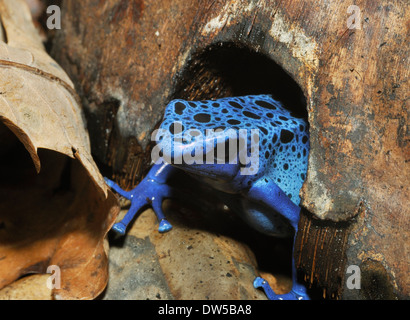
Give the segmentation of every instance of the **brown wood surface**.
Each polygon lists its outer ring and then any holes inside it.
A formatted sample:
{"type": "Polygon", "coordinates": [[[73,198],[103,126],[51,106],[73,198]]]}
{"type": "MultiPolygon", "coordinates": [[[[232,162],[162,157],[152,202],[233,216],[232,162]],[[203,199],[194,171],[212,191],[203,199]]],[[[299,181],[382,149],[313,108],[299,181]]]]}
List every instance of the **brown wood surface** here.
{"type": "Polygon", "coordinates": [[[350,1],[284,1],[254,0],[232,1],[205,0],[199,1],[127,0],[85,1],[62,1],[63,29],[54,35],[53,54],[71,76],[83,99],[94,155],[102,166],[106,166],[121,185],[128,188],[136,185],[149,165],[150,134],[160,121],[167,102],[173,98],[211,98],[252,93],[271,93],[301,115],[307,114],[310,125],[311,147],[307,180],[302,191],[302,204],[307,212],[302,217],[297,242],[297,259],[299,267],[311,283],[324,289],[325,296],[336,298],[409,298],[408,207],[410,173],[408,133],[409,5],[407,1],[355,1],[361,12],[360,29],[348,29],[350,1]],[[355,263],[362,269],[362,290],[346,289],[346,267],[355,263]]]}

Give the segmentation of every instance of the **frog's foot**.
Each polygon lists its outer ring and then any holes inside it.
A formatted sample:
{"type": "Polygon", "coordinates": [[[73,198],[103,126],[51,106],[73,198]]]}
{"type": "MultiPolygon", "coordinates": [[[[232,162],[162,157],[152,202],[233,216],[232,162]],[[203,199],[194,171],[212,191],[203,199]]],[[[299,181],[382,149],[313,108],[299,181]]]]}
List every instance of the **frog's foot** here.
{"type": "Polygon", "coordinates": [[[165,219],[164,219],[160,221],[159,225],[159,229],[158,229],[160,233],[164,233],[170,231],[172,229],[172,225],[165,219]]]}
{"type": "Polygon", "coordinates": [[[294,288],[288,293],[284,294],[276,294],[272,289],[267,281],[260,277],[258,277],[253,281],[254,288],[258,289],[259,288],[263,289],[267,297],[271,300],[309,300],[309,296],[307,294],[304,289],[300,290],[302,292],[296,292],[294,288]]]}
{"type": "Polygon", "coordinates": [[[117,234],[124,235],[125,235],[127,226],[122,223],[123,222],[118,222],[113,225],[112,230],[114,230],[117,234]]]}
{"type": "Polygon", "coordinates": [[[159,232],[163,233],[171,230],[172,226],[166,219],[162,209],[162,201],[171,194],[171,189],[168,185],[160,183],[152,179],[148,178],[142,180],[132,191],[125,191],[112,181],[106,178],[105,179],[106,183],[122,196],[132,201],[130,208],[122,220],[114,225],[112,228],[117,234],[125,235],[128,224],[132,221],[137,213],[144,207],[151,205],[159,221],[159,232]]]}

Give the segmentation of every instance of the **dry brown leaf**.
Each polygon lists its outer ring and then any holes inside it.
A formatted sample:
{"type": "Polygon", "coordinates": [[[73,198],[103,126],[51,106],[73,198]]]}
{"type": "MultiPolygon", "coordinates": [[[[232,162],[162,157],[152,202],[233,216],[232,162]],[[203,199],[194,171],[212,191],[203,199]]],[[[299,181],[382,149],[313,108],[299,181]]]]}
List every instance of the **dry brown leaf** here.
{"type": "Polygon", "coordinates": [[[4,32],[0,40],[0,288],[5,287],[23,275],[29,273],[45,273],[49,265],[60,266],[62,288],[53,290],[54,298],[68,298],[86,299],[95,298],[105,288],[107,281],[107,246],[104,239],[112,225],[119,210],[116,198],[106,185],[91,155],[89,140],[78,97],[68,76],[46,52],[32,22],[29,10],[24,0],[0,0],[0,17],[4,32]]]}

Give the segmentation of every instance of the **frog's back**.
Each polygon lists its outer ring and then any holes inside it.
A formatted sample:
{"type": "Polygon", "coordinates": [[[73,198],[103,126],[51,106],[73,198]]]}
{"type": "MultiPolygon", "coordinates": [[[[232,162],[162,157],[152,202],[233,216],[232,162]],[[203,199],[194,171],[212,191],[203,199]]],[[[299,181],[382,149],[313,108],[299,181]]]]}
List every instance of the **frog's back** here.
{"type": "Polygon", "coordinates": [[[253,177],[248,178],[254,180],[267,177],[277,184],[297,206],[300,201],[299,192],[306,176],[309,146],[308,125],[304,119],[293,117],[291,113],[269,95],[251,95],[249,96],[222,98],[217,100],[195,101],[174,100],[170,102],[166,109],[163,123],[160,127],[167,128],[172,134],[174,122],[179,122],[183,123],[183,130],[199,130],[203,132],[208,129],[232,129],[236,130],[243,129],[257,129],[259,133],[259,172],[253,177]]]}

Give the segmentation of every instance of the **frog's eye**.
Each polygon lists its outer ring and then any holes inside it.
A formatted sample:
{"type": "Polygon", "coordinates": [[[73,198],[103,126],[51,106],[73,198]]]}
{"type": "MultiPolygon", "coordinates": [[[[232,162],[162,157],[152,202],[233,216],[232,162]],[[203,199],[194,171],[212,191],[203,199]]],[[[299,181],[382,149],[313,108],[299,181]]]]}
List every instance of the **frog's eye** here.
{"type": "Polygon", "coordinates": [[[236,158],[237,154],[238,147],[237,144],[238,139],[226,139],[225,141],[217,143],[216,150],[215,149],[214,159],[219,163],[223,162],[224,163],[231,163],[236,158]]]}
{"type": "Polygon", "coordinates": [[[237,130],[231,129],[223,130],[219,129],[215,130],[214,143],[215,143],[214,148],[214,161],[220,164],[223,163],[227,164],[228,163],[233,164],[237,164],[238,148],[238,142],[239,144],[238,134],[237,130]]]}

